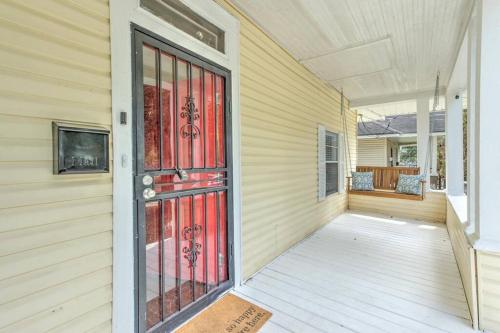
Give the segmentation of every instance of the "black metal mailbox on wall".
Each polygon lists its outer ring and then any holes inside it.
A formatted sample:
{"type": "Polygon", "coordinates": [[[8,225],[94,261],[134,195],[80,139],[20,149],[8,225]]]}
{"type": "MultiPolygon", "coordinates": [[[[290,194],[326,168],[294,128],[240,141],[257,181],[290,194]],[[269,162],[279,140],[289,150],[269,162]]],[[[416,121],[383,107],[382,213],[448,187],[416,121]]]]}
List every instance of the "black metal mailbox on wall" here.
{"type": "Polygon", "coordinates": [[[79,125],[53,122],[53,159],[54,163],[53,170],[54,174],[71,174],[94,173],[109,173],[109,130],[96,127],[86,127],[79,125]]]}

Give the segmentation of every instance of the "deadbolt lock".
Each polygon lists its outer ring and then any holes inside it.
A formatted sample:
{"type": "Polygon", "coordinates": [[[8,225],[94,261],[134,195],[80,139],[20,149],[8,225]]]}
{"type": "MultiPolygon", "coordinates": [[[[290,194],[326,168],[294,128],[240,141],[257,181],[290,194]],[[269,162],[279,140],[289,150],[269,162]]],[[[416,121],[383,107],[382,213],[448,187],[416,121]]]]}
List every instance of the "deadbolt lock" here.
{"type": "Polygon", "coordinates": [[[148,186],[152,185],[153,183],[153,177],[149,175],[145,175],[142,180],[143,184],[143,185],[148,186]]]}

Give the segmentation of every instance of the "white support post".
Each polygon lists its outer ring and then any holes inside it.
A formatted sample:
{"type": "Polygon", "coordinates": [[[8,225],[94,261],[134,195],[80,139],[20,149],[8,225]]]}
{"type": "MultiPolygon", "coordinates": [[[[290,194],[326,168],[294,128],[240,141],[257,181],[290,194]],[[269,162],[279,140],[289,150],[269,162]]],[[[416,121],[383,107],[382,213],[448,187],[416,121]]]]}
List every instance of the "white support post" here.
{"type": "Polygon", "coordinates": [[[478,102],[477,97],[479,93],[477,88],[478,84],[479,59],[478,55],[480,46],[479,41],[480,36],[478,24],[478,15],[476,5],[471,16],[468,30],[467,57],[467,89],[468,93],[467,100],[467,226],[466,233],[472,241],[475,237],[476,211],[476,154],[477,149],[476,126],[476,109],[478,102]]]}
{"type": "Polygon", "coordinates": [[[434,135],[430,137],[430,156],[431,166],[430,164],[431,172],[431,176],[438,176],[437,168],[438,156],[438,137],[434,135]]]}
{"type": "Polygon", "coordinates": [[[429,187],[430,177],[430,171],[429,173],[430,165],[430,155],[429,147],[430,149],[429,138],[429,122],[430,124],[429,115],[429,96],[425,95],[417,98],[417,163],[420,168],[420,174],[426,174],[426,191],[429,187]]]}
{"type": "Polygon", "coordinates": [[[455,92],[447,96],[446,131],[446,163],[447,191],[449,195],[464,195],[464,180],[463,157],[463,105],[462,107],[463,100],[461,92],[455,92]]]}
{"type": "Polygon", "coordinates": [[[474,195],[471,199],[474,209],[474,229],[476,241],[473,246],[477,249],[496,251],[500,251],[500,226],[498,214],[500,179],[498,175],[500,164],[500,150],[498,146],[499,136],[499,118],[498,113],[500,82],[500,65],[498,61],[500,57],[500,2],[496,0],[478,0],[477,5],[476,26],[477,30],[475,33],[476,47],[471,50],[476,58],[476,70],[471,80],[476,81],[474,102],[475,106],[473,111],[474,119],[473,135],[476,139],[472,148],[474,152],[474,163],[470,171],[474,179],[474,195]]]}

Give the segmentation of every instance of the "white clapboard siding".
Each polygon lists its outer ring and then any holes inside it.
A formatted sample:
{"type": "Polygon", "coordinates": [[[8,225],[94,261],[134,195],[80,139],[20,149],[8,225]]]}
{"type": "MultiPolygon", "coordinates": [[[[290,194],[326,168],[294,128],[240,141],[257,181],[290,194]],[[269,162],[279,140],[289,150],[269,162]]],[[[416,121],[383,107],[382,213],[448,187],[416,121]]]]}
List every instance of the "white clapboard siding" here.
{"type": "Polygon", "coordinates": [[[383,167],[387,166],[387,139],[383,138],[378,138],[374,139],[357,139],[357,165],[362,166],[374,166],[383,167]]]}
{"type": "Polygon", "coordinates": [[[0,3],[0,124],[0,332],[81,332],[91,330],[102,332],[111,332],[112,284],[112,174],[54,176],[52,169],[52,121],[65,121],[111,129],[111,86],[110,63],[109,6],[107,1],[91,0],[87,1],[31,0],[21,1],[7,0],[0,3]]]}
{"type": "Polygon", "coordinates": [[[292,332],[434,332],[464,333],[473,332],[467,302],[445,225],[393,218],[382,215],[372,215],[349,212],[338,217],[266,266],[234,293],[272,312],[271,323],[263,326],[265,332],[275,327],[281,327],[292,332]]]}
{"type": "MultiPolygon", "coordinates": [[[[318,203],[318,125],[324,126],[326,130],[338,133],[344,132],[340,115],[340,93],[324,83],[296,61],[227,0],[217,1],[240,21],[240,84],[242,187],[242,215],[243,277],[247,278],[291,246],[345,210],[347,206],[347,195],[334,193],[318,203]]],[[[355,166],[356,134],[356,113],[349,110],[349,102],[345,100],[351,152],[355,166]]]]}

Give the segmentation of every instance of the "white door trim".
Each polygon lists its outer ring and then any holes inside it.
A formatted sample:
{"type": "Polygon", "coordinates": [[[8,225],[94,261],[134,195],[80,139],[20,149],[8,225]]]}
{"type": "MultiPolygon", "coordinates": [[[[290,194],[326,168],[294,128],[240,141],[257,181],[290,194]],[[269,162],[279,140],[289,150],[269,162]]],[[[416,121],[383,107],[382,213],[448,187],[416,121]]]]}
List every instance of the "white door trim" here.
{"type": "Polygon", "coordinates": [[[135,304],[134,260],[135,252],[133,205],[133,171],[132,160],[133,156],[132,91],[132,46],[131,23],[136,24],[172,42],[206,58],[230,70],[231,76],[233,165],[234,227],[234,247],[235,283],[237,287],[241,282],[241,179],[240,134],[239,81],[239,21],[213,1],[201,0],[181,0],[194,11],[225,31],[225,54],[221,53],[183,32],[143,9],[139,7],[139,0],[110,0],[111,33],[112,112],[113,122],[113,156],[114,160],[113,177],[113,316],[112,320],[113,332],[134,332],[136,323],[135,304]],[[120,112],[125,112],[127,116],[127,125],[120,124],[120,112]]]}

